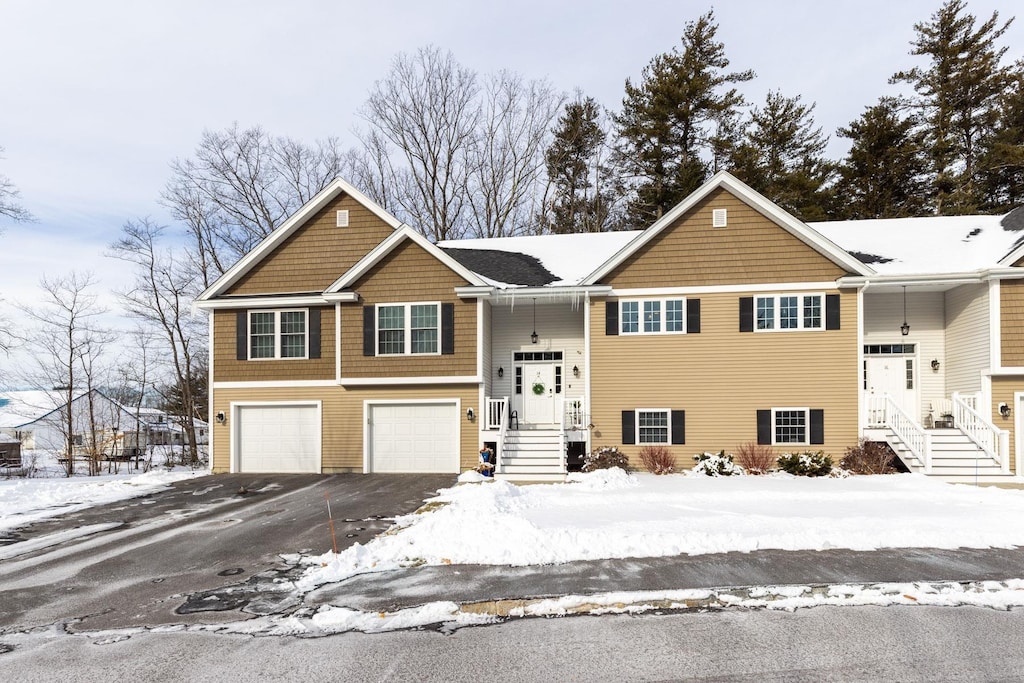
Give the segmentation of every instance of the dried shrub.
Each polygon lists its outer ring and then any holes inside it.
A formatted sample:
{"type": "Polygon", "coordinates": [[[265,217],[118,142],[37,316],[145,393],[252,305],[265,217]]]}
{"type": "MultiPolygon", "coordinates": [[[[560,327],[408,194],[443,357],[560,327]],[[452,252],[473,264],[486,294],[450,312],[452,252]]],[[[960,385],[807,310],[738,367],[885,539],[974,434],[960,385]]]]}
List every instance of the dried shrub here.
{"type": "Polygon", "coordinates": [[[695,464],[693,470],[694,472],[716,477],[721,476],[731,476],[744,474],[743,469],[733,461],[733,454],[726,454],[724,450],[717,454],[706,452],[694,456],[695,464]]]}
{"type": "Polygon", "coordinates": [[[663,446],[653,445],[655,446],[646,446],[641,449],[639,453],[639,457],[642,465],[647,471],[657,475],[672,473],[676,469],[677,465],[676,459],[669,449],[663,446]]]}
{"type": "Polygon", "coordinates": [[[814,477],[821,476],[827,476],[831,473],[833,466],[833,459],[822,451],[805,451],[798,453],[786,453],[778,458],[777,463],[780,469],[793,475],[814,477]]]}
{"type": "Polygon", "coordinates": [[[766,474],[777,465],[777,458],[771,446],[751,442],[747,442],[740,445],[737,449],[736,460],[747,474],[756,475],[766,474]]]}
{"type": "Polygon", "coordinates": [[[897,471],[895,464],[896,456],[888,444],[881,442],[869,441],[865,439],[860,439],[857,445],[846,449],[844,456],[840,462],[841,467],[855,474],[891,474],[897,471]]]}
{"type": "Polygon", "coordinates": [[[616,447],[603,446],[587,454],[584,458],[584,462],[582,468],[582,472],[591,472],[597,470],[618,467],[628,471],[629,463],[628,457],[616,447]]]}

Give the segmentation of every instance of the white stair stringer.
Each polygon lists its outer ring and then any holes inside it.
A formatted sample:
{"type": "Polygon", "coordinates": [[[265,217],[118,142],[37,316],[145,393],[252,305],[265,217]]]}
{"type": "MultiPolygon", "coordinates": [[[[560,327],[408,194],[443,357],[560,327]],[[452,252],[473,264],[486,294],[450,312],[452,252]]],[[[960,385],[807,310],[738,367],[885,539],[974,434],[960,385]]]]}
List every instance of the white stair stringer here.
{"type": "Polygon", "coordinates": [[[507,431],[499,460],[498,470],[494,475],[496,479],[516,481],[565,481],[564,457],[561,451],[562,445],[561,433],[559,429],[518,429],[507,431]]]}
{"type": "MultiPolygon", "coordinates": [[[[928,431],[931,441],[931,470],[928,475],[945,481],[956,482],[976,482],[995,483],[1015,479],[1014,475],[1004,472],[997,461],[978,446],[965,434],[957,429],[932,429],[928,431]]],[[[924,464],[891,429],[886,429],[885,440],[911,472],[924,473],[924,464]]]]}

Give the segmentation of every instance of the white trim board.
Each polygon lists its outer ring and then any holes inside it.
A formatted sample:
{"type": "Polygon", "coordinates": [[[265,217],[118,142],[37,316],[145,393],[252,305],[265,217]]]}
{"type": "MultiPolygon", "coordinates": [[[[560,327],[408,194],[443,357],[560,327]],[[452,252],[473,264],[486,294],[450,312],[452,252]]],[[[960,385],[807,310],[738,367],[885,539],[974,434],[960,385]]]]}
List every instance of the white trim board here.
{"type": "Polygon", "coordinates": [[[418,376],[414,377],[378,377],[356,378],[342,378],[340,384],[350,386],[378,386],[411,385],[450,384],[476,384],[482,381],[479,376],[418,376]]]}

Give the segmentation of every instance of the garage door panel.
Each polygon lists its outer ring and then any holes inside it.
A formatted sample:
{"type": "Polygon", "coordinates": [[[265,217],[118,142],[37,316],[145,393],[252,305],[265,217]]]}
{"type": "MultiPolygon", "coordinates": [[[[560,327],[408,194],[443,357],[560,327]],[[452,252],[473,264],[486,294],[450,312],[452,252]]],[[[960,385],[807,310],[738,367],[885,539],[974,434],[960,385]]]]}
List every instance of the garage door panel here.
{"type": "Polygon", "coordinates": [[[458,404],[452,401],[436,404],[386,404],[370,406],[370,424],[367,436],[369,455],[369,471],[378,472],[458,473],[458,404]]]}
{"type": "Polygon", "coordinates": [[[321,471],[319,410],[313,405],[279,405],[275,406],[238,406],[237,411],[237,423],[239,472],[316,473],[321,471]]]}

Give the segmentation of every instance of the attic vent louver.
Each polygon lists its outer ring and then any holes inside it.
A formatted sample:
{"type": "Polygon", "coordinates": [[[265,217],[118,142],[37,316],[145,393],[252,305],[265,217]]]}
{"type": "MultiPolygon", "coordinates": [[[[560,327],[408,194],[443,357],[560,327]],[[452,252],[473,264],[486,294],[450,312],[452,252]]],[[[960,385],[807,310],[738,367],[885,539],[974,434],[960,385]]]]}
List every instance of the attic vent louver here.
{"type": "Polygon", "coordinates": [[[727,226],[727,209],[714,209],[712,212],[712,228],[722,228],[727,226]]]}
{"type": "Polygon", "coordinates": [[[336,227],[349,227],[349,210],[338,210],[336,214],[336,227]]]}

